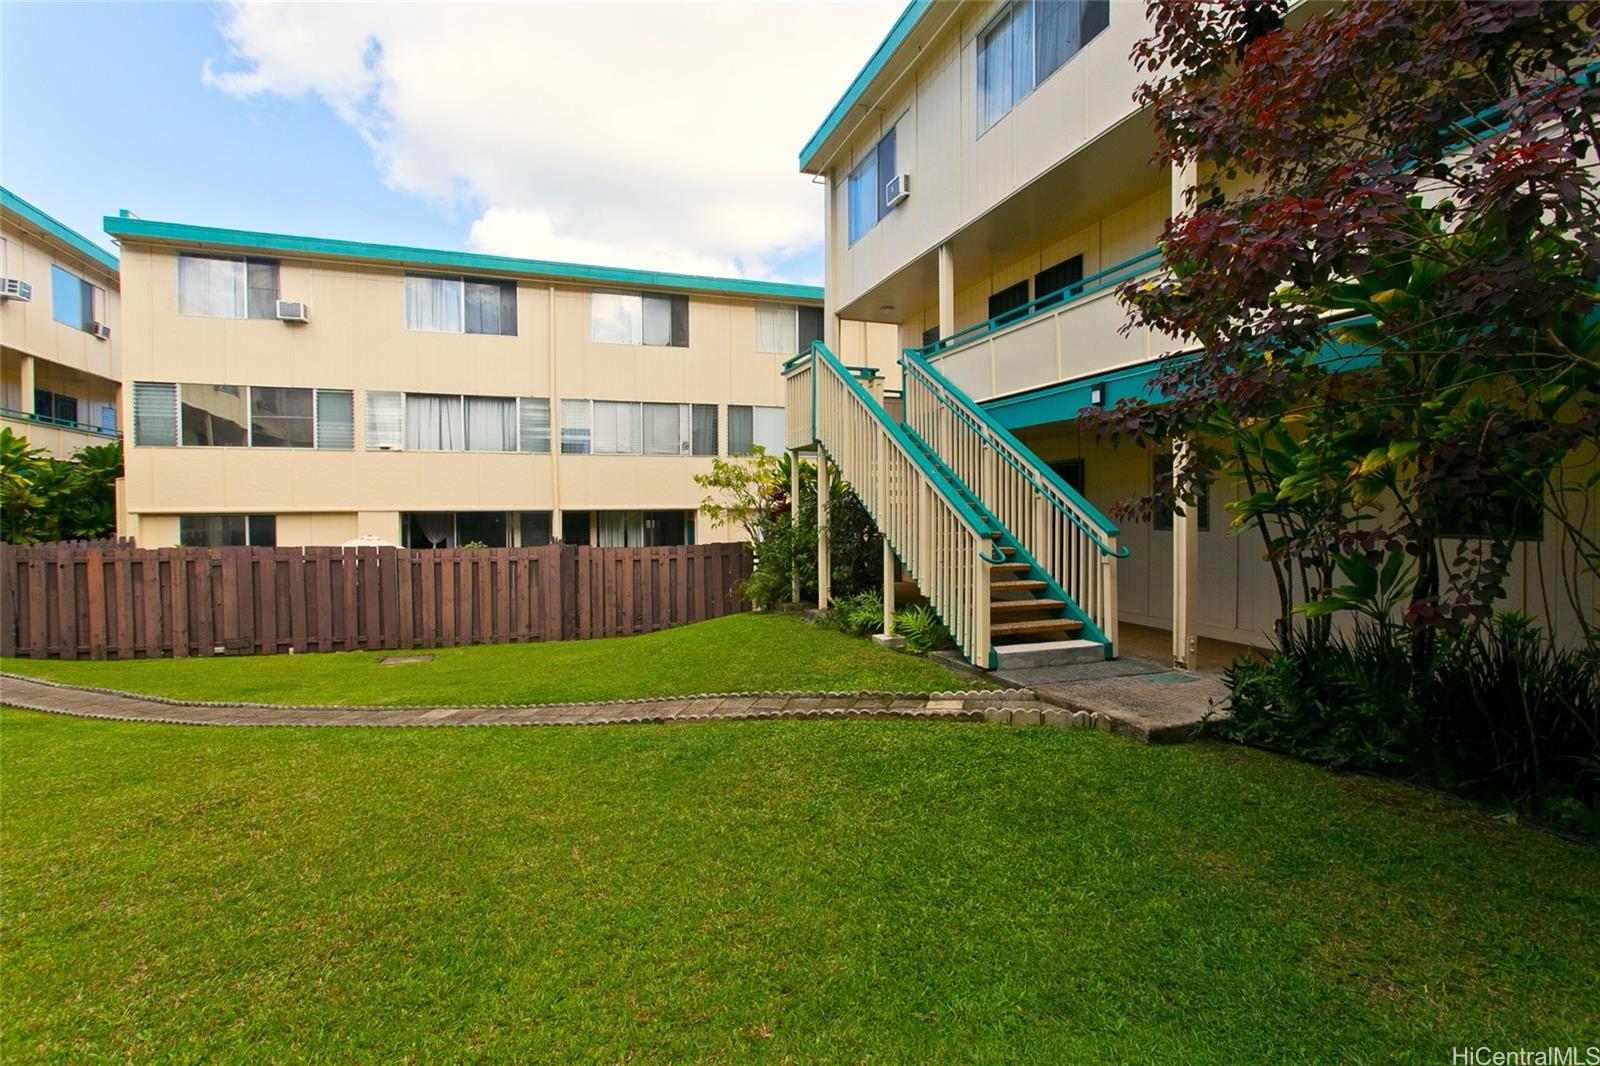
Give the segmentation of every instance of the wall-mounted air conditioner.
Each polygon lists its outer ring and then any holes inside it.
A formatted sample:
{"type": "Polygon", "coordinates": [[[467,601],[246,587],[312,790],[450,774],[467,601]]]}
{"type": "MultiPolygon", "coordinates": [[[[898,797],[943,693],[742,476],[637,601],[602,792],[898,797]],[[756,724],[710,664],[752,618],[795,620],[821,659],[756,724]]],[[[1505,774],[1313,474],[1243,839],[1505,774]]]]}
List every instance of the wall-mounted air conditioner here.
{"type": "Polygon", "coordinates": [[[894,207],[907,199],[910,193],[909,174],[899,174],[888,181],[885,186],[885,202],[888,207],[894,207]]]}
{"type": "Polygon", "coordinates": [[[31,301],[31,283],[15,278],[2,278],[0,282],[0,300],[16,300],[24,302],[31,301]]]}
{"type": "Polygon", "coordinates": [[[89,333],[102,341],[109,341],[111,334],[111,329],[109,325],[94,321],[90,321],[88,329],[89,333]]]}
{"type": "Polygon", "coordinates": [[[306,303],[298,301],[277,300],[276,305],[276,316],[278,320],[288,323],[309,323],[308,307],[306,303]]]}

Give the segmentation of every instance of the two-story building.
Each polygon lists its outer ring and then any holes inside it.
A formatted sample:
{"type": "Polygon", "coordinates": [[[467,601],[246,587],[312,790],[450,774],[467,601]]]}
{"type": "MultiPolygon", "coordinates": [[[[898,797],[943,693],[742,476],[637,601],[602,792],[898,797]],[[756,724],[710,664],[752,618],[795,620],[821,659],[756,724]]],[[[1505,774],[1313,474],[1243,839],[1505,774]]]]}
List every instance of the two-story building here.
{"type": "Polygon", "coordinates": [[[118,262],[116,256],[8,190],[0,187],[0,424],[57,457],[67,458],[85,446],[112,443],[119,439],[121,370],[118,262]]]}
{"type": "MultiPolygon", "coordinates": [[[[557,540],[606,546],[666,545],[742,536],[737,529],[707,529],[695,513],[707,493],[693,481],[716,457],[782,448],[781,363],[822,334],[822,292],[817,287],[590,266],[157,222],[124,214],[104,222],[121,247],[127,427],[125,529],[141,546],[238,544],[335,545],[365,537],[408,546],[529,546],[557,540]]],[[[892,329],[847,324],[843,347],[859,360],[894,361],[892,329]]]]}
{"type": "MultiPolygon", "coordinates": [[[[1279,612],[1276,588],[1256,535],[1231,536],[1224,504],[1237,490],[1219,479],[1196,508],[1165,520],[1117,525],[1106,518],[1117,501],[1144,494],[1171,467],[1173,450],[1112,447],[1080,424],[1077,412],[1147,392],[1158,358],[1184,349],[1181,340],[1134,327],[1115,295],[1120,282],[1161,268],[1157,243],[1168,219],[1185,208],[1188,191],[1228,196],[1238,184],[1152,163],[1156,145],[1151,117],[1134,103],[1140,79],[1129,51],[1150,29],[1142,4],[1104,0],[1007,0],[951,3],[913,0],[799,154],[800,169],[825,183],[826,304],[828,319],[889,323],[933,375],[907,375],[905,404],[886,404],[935,456],[924,482],[953,474],[952,529],[967,497],[990,509],[1035,568],[1014,565],[1056,598],[1094,600],[1065,610],[1111,647],[1118,624],[1143,628],[1144,648],[1170,634],[1174,660],[1193,665],[1199,638],[1265,645],[1279,612]],[[1115,575],[1106,589],[1095,586],[1100,569],[1115,575]],[[977,406],[951,418],[965,400],[977,406]]],[[[1558,630],[1572,609],[1540,584],[1537,539],[1520,549],[1503,607],[1547,616],[1558,630]]],[[[798,365],[790,402],[804,410],[790,426],[789,446],[804,448],[827,421],[817,383],[798,365]]],[[[1022,617],[1047,637],[1052,619],[1022,614],[1023,605],[995,596],[994,633],[1028,630],[1003,620],[1022,617]]],[[[966,563],[938,556],[934,582],[966,563]]],[[[872,476],[868,463],[842,473],[856,482],[872,476]]],[[[965,577],[952,605],[976,595],[965,577]]]]}

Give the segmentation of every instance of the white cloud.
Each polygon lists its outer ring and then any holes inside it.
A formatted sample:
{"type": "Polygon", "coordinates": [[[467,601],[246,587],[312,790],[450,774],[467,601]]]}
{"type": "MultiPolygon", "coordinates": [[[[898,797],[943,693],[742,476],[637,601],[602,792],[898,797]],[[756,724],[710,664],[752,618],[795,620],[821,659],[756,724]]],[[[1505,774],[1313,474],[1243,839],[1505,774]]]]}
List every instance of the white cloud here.
{"type": "Polygon", "coordinates": [[[415,195],[478,213],[467,238],[474,248],[493,253],[706,273],[772,276],[781,263],[821,244],[821,189],[797,171],[796,154],[884,34],[901,7],[893,1],[847,3],[323,4],[234,4],[222,25],[234,55],[206,70],[207,82],[241,98],[264,94],[321,98],[370,145],[385,182],[415,195]]]}

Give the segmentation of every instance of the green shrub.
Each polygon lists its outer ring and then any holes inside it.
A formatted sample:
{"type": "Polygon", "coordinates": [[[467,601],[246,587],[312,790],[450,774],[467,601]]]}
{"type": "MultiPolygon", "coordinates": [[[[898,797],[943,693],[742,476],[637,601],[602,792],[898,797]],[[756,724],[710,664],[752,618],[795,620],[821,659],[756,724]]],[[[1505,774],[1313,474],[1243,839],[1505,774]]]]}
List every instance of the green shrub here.
{"type": "Polygon", "coordinates": [[[932,609],[926,605],[915,605],[900,608],[894,615],[894,634],[905,638],[907,651],[917,654],[924,654],[928,651],[950,647],[953,642],[947,630],[932,609]]]}
{"type": "Polygon", "coordinates": [[[832,614],[839,629],[852,635],[865,636],[881,631],[883,616],[883,601],[879,592],[861,591],[834,600],[832,614]]]}
{"type": "Polygon", "coordinates": [[[1424,672],[1413,671],[1405,632],[1392,627],[1360,626],[1349,636],[1316,641],[1302,638],[1269,660],[1253,656],[1236,662],[1225,675],[1232,694],[1231,717],[1212,726],[1222,735],[1329,765],[1401,776],[1477,799],[1501,803],[1593,833],[1600,830],[1600,664],[1580,651],[1558,649],[1525,619],[1509,614],[1440,643],[1424,672]]]}

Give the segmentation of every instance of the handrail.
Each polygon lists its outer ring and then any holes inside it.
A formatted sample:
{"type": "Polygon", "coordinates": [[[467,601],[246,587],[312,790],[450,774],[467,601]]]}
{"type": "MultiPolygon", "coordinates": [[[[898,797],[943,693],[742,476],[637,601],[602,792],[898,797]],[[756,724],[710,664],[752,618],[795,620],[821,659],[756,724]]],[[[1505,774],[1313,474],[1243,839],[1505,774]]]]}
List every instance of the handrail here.
{"type": "Polygon", "coordinates": [[[26,421],[38,424],[116,439],[120,439],[121,433],[116,430],[109,430],[99,426],[6,407],[0,407],[0,417],[18,421],[26,421]]]}
{"type": "Polygon", "coordinates": [[[923,379],[937,399],[979,436],[980,440],[1014,469],[1058,511],[1064,515],[1091,540],[1102,553],[1126,559],[1131,553],[1130,547],[1111,548],[1102,537],[1116,537],[1121,531],[1093,505],[1052,470],[1036,461],[1030,450],[955,387],[941,374],[922,359],[915,349],[905,349],[900,360],[903,370],[923,379]],[[1086,520],[1098,528],[1091,529],[1086,520]]]}
{"type": "Polygon", "coordinates": [[[1025,304],[980,323],[967,327],[915,350],[924,359],[956,348],[989,334],[1032,318],[1044,312],[1064,306],[1078,299],[1104,290],[1155,268],[1151,261],[1159,263],[1162,253],[1160,248],[1152,248],[1078,281],[1037,297],[1025,304]]]}
{"type": "MultiPolygon", "coordinates": [[[[819,356],[852,391],[909,461],[916,466],[973,535],[980,539],[993,540],[1000,532],[974,510],[952,490],[947,476],[935,468],[912,442],[905,428],[894,421],[821,341],[812,343],[813,373],[815,369],[815,357],[819,356]]],[[[987,561],[996,565],[1005,561],[1004,554],[996,550],[992,556],[979,555],[987,561]]]]}

